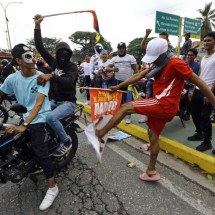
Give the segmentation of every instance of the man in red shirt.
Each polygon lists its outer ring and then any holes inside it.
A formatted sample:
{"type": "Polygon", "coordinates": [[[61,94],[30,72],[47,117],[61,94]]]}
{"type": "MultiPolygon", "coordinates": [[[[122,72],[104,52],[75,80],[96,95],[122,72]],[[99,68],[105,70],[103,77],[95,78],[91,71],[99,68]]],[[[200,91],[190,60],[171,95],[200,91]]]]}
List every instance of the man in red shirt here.
{"type": "Polygon", "coordinates": [[[154,74],[154,70],[146,69],[139,73],[135,74],[131,77],[118,85],[110,88],[115,91],[130,84],[134,84],[139,80],[145,77],[150,77],[150,73],[153,74],[155,79],[153,89],[154,94],[153,98],[143,99],[139,99],[122,105],[120,109],[101,130],[96,130],[96,136],[101,139],[110,129],[114,127],[129,113],[136,113],[148,116],[147,124],[149,128],[149,137],[151,145],[150,156],[150,161],[147,170],[140,175],[140,179],[146,181],[156,181],[160,179],[160,175],[156,171],[155,167],[159,150],[159,136],[167,122],[171,121],[177,113],[179,109],[179,104],[182,91],[184,87],[185,80],[187,80],[199,87],[202,92],[209,100],[215,108],[215,98],[212,92],[202,80],[197,75],[196,76],[185,62],[173,56],[168,56],[168,45],[167,41],[161,38],[155,38],[148,43],[145,57],[144,55],[143,61],[150,64],[153,63],[154,66],[160,68],[156,74],[154,74]]]}

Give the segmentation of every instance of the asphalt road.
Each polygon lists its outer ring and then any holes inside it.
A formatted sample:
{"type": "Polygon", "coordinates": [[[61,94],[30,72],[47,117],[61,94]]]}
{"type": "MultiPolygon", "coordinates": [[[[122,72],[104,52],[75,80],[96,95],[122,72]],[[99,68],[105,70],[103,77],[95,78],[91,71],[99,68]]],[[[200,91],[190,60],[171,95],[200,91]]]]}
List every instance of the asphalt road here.
{"type": "MultiPolygon", "coordinates": [[[[215,214],[215,192],[206,189],[195,182],[187,178],[182,174],[158,162],[157,168],[162,178],[158,183],[150,183],[144,182],[138,179],[139,174],[145,169],[150,157],[142,151],[136,149],[121,141],[113,142],[109,142],[106,147],[103,155],[101,165],[97,161],[94,150],[87,142],[85,135],[82,132],[79,136],[79,148],[76,156],[68,167],[56,176],[60,192],[52,207],[45,212],[40,212],[38,207],[47,189],[44,177],[42,175],[38,177],[38,183],[36,184],[28,179],[19,184],[14,184],[8,183],[0,186],[0,203],[1,207],[0,214],[6,215],[15,214],[20,215],[43,214],[67,214],[82,215],[99,214],[106,215],[110,214],[121,215],[142,215],[146,214],[151,215],[153,214],[158,215],[175,215],[179,214],[194,215],[200,214],[209,215],[215,214]],[[135,162],[137,167],[128,169],[127,164],[130,161],[135,162]]],[[[131,136],[130,141],[134,144],[139,141],[131,136]]]]}

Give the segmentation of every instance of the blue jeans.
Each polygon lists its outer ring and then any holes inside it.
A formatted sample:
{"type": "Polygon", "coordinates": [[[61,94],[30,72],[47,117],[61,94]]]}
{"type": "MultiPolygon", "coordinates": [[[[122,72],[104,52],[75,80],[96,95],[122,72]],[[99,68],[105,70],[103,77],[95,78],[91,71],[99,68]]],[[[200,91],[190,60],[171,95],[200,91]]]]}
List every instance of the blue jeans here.
{"type": "Polygon", "coordinates": [[[68,136],[64,129],[63,125],[61,124],[60,119],[62,119],[69,115],[75,110],[76,104],[68,101],[59,101],[51,100],[51,107],[52,111],[49,113],[48,114],[46,118],[47,122],[49,125],[54,131],[58,136],[61,142],[65,142],[68,141],[68,136]]]}
{"type": "Polygon", "coordinates": [[[105,89],[116,85],[116,82],[115,78],[111,78],[113,79],[107,80],[102,79],[102,88],[105,89]]]}

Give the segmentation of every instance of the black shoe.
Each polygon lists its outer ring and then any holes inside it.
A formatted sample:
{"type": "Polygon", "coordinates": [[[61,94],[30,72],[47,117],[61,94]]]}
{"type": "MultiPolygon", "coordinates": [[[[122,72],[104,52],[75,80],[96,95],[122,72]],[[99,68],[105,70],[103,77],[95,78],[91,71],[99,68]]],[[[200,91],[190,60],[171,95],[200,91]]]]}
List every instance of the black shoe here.
{"type": "Polygon", "coordinates": [[[204,151],[212,149],[212,146],[210,142],[209,143],[207,142],[203,142],[198,146],[197,145],[196,150],[201,152],[205,152],[204,151]]]}
{"type": "Polygon", "coordinates": [[[71,139],[69,137],[69,140],[65,143],[60,143],[59,147],[51,154],[56,157],[61,157],[65,155],[72,147],[71,139]]]}
{"type": "Polygon", "coordinates": [[[189,141],[202,141],[203,139],[203,135],[198,133],[195,133],[194,135],[187,138],[189,141]]]}
{"type": "Polygon", "coordinates": [[[186,121],[190,120],[190,115],[185,115],[181,118],[186,121]]]}
{"type": "Polygon", "coordinates": [[[212,118],[210,119],[211,123],[215,123],[215,118],[212,118]]]}
{"type": "Polygon", "coordinates": [[[215,149],[213,149],[212,151],[212,155],[213,153],[215,156],[215,149]]]}

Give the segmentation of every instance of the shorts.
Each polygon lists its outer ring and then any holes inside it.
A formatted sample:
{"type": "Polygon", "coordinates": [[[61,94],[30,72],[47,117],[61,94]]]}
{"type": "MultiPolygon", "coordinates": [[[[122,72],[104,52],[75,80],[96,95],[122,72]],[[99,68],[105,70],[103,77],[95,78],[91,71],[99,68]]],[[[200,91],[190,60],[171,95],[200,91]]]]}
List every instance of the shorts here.
{"type": "Polygon", "coordinates": [[[135,113],[136,113],[148,116],[147,124],[150,129],[151,129],[158,137],[164,128],[166,123],[172,120],[177,113],[177,110],[169,108],[164,108],[160,105],[158,100],[155,98],[150,98],[146,99],[139,99],[132,102],[133,104],[135,113]]]}

